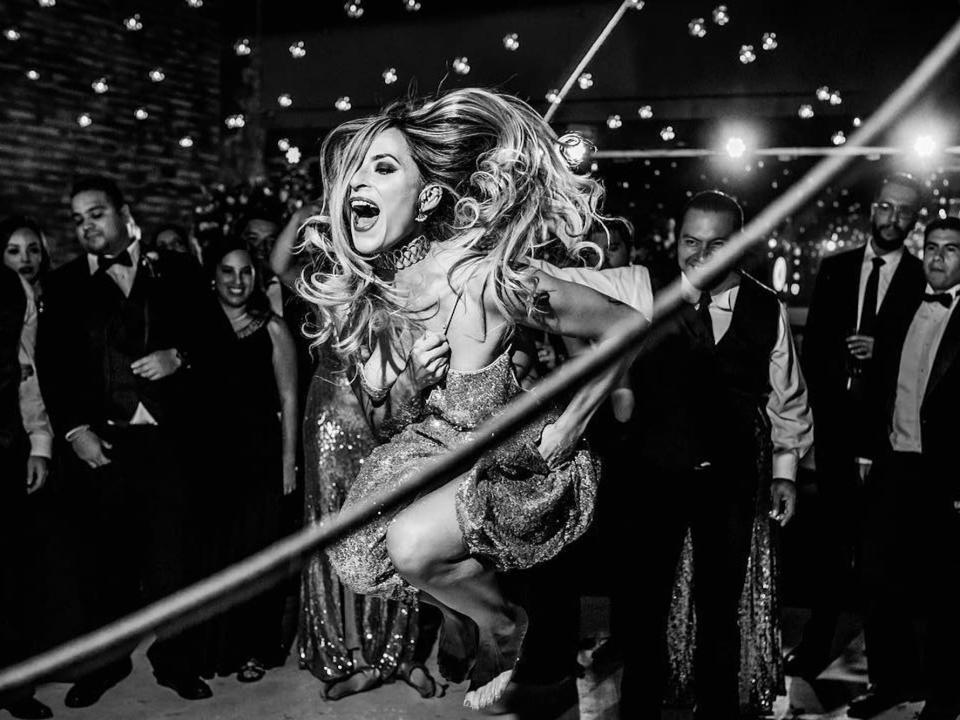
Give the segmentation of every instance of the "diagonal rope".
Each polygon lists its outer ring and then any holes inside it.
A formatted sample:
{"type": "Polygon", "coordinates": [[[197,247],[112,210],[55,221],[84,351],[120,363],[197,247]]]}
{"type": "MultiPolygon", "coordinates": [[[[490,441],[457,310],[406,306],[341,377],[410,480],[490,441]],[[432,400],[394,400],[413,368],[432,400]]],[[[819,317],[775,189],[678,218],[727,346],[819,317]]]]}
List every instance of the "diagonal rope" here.
{"type": "Polygon", "coordinates": [[[577,79],[612,32],[620,21],[625,13],[635,4],[635,0],[623,0],[608,22],[568,77],[566,81],[552,101],[543,117],[549,123],[577,79]]]}
{"type": "MultiPolygon", "coordinates": [[[[477,429],[473,440],[430,462],[423,470],[397,489],[370,497],[321,526],[307,528],[226,569],[122,619],[0,672],[0,693],[36,682],[62,669],[120,652],[154,632],[162,634],[188,627],[251,596],[298,567],[312,553],[327,546],[386,509],[392,508],[424,491],[436,487],[462,473],[481,455],[544,405],[613,364],[625,352],[639,345],[652,324],[638,318],[617,325],[618,334],[592,351],[569,361],[541,382],[534,390],[519,396],[477,429]]],[[[797,210],[853,159],[849,154],[824,158],[783,195],[772,203],[713,255],[694,280],[697,285],[723,271],[787,215],[797,210]]],[[[865,145],[900,115],[960,47],[960,19],[912,73],[851,138],[852,145],[865,145]]],[[[656,297],[652,325],[661,321],[682,303],[679,281],[674,283],[656,297]]]]}

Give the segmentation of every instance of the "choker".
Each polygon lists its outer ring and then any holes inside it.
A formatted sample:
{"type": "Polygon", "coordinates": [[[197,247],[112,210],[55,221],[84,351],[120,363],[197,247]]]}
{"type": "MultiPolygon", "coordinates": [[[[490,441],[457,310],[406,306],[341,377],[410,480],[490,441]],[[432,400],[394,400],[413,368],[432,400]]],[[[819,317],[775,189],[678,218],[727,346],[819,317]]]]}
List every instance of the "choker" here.
{"type": "Polygon", "coordinates": [[[397,247],[377,256],[375,262],[378,267],[391,270],[398,271],[413,265],[425,258],[432,244],[423,234],[397,247]]]}

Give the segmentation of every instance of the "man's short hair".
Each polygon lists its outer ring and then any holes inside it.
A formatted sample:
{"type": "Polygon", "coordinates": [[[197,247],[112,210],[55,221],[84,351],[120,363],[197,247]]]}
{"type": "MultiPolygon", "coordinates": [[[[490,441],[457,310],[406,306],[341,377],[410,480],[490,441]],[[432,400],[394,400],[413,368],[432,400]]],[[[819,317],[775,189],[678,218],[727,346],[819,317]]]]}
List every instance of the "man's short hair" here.
{"type": "Polygon", "coordinates": [[[115,181],[103,176],[92,175],[78,178],[73,185],[71,193],[71,199],[82,192],[95,191],[103,192],[118,211],[122,208],[125,203],[123,195],[115,181]]]}
{"type": "Polygon", "coordinates": [[[902,172],[896,172],[885,177],[880,187],[890,184],[894,184],[911,189],[915,192],[918,198],[918,203],[922,203],[925,194],[923,185],[910,173],[902,172]]]}
{"type": "Polygon", "coordinates": [[[681,224],[689,211],[696,210],[721,214],[728,214],[734,218],[736,232],[742,229],[744,224],[744,214],[741,206],[733,197],[719,190],[707,190],[696,193],[686,204],[681,214],[681,224]]]}
{"type": "Polygon", "coordinates": [[[949,216],[945,218],[938,218],[927,224],[924,230],[924,241],[928,239],[931,233],[937,230],[948,230],[960,233],[960,217],[949,216]]]}

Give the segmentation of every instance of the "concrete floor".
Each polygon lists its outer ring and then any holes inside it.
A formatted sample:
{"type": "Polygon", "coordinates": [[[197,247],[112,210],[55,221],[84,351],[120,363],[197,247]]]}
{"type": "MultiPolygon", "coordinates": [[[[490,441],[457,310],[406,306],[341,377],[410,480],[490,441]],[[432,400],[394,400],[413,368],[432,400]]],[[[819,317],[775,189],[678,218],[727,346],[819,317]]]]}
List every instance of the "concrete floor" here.
{"type": "MultiPolygon", "coordinates": [[[[154,682],[145,653],[146,643],[133,655],[134,669],[132,675],[110,691],[93,707],[81,710],[65,709],[62,699],[70,685],[63,683],[49,683],[38,688],[37,697],[52,708],[56,717],[65,720],[150,720],[164,718],[183,720],[430,720],[472,720],[480,716],[462,707],[465,685],[447,686],[442,697],[424,700],[411,688],[401,683],[388,684],[370,692],[331,702],[321,699],[318,681],[307,672],[298,669],[294,658],[289,658],[285,667],[270,671],[261,682],[241,685],[233,677],[211,680],[214,697],[205,701],[187,702],[154,682]]],[[[812,686],[802,680],[788,679],[787,695],[777,699],[772,718],[845,719],[845,704],[866,689],[866,667],[861,636],[851,643],[846,653],[824,672],[812,686]]],[[[591,673],[590,650],[584,650],[579,658],[587,670],[578,682],[579,708],[571,707],[550,720],[624,720],[617,711],[619,673],[600,678],[591,673]]],[[[897,708],[879,716],[878,720],[912,720],[921,707],[919,702],[897,708]]],[[[665,720],[684,720],[690,716],[685,712],[665,712],[665,720]]],[[[785,635],[790,636],[792,623],[788,614],[785,623],[785,635]]],[[[437,678],[435,665],[431,660],[430,667],[437,678]]],[[[0,710],[0,719],[10,716],[0,710]]],[[[504,720],[518,717],[501,715],[504,720]]]]}

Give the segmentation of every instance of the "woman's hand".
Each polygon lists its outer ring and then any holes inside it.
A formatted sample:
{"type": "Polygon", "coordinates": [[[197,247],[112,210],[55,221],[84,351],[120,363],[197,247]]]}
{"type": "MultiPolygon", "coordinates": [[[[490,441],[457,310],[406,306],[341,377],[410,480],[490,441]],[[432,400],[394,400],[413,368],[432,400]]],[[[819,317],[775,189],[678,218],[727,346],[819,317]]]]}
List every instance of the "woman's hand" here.
{"type": "Polygon", "coordinates": [[[555,468],[571,455],[579,442],[585,428],[565,428],[562,424],[562,418],[545,426],[541,434],[540,442],[537,449],[550,468],[555,468]]]}
{"type": "Polygon", "coordinates": [[[449,368],[450,348],[444,335],[428,331],[418,338],[413,344],[409,357],[414,383],[420,390],[424,390],[437,384],[444,379],[449,368]]]}
{"type": "Polygon", "coordinates": [[[41,489],[44,485],[47,479],[49,472],[49,460],[44,456],[31,455],[28,460],[27,467],[27,493],[31,494],[41,489]]]}

